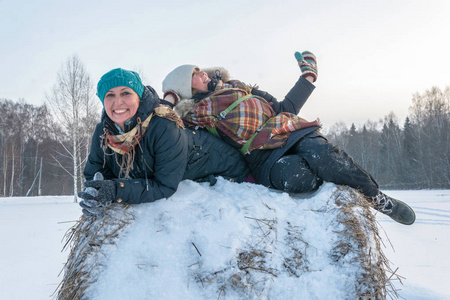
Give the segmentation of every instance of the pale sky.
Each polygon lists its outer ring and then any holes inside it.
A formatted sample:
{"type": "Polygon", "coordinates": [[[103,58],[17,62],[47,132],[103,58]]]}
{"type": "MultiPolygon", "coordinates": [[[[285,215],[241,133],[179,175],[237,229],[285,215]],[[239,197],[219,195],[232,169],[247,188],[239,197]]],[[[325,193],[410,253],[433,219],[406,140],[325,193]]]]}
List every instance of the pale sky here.
{"type": "Polygon", "coordinates": [[[23,97],[26,102],[38,105],[42,104],[55,83],[57,73],[68,58],[76,54],[84,64],[95,86],[102,75],[113,68],[119,67],[139,71],[145,82],[155,88],[162,97],[161,82],[169,71],[181,64],[195,64],[201,67],[223,66],[229,70],[232,77],[250,84],[257,84],[281,101],[301,74],[293,55],[295,51],[309,50],[317,55],[319,75],[315,90],[300,115],[311,120],[319,116],[326,127],[340,121],[362,125],[366,120],[376,121],[393,111],[402,125],[415,92],[423,93],[435,85],[442,89],[450,85],[450,0],[357,1],[303,0],[258,1],[232,0],[226,2],[171,0],[150,1],[82,0],[75,1],[49,0],[34,1],[0,0],[0,97],[16,101],[23,97]]]}

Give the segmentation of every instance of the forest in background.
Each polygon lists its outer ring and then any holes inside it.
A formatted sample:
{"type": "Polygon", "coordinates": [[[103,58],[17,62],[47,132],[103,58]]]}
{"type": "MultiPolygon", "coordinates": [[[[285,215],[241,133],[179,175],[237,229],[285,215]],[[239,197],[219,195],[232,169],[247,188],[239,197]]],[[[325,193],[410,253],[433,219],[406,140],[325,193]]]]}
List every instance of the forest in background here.
{"type": "MultiPolygon", "coordinates": [[[[0,104],[2,115],[0,122],[0,197],[48,195],[75,195],[81,189],[83,180],[82,173],[89,151],[93,131],[100,118],[101,106],[93,91],[93,84],[85,68],[77,56],[69,58],[58,73],[54,87],[46,96],[47,102],[39,107],[29,104],[23,99],[16,102],[0,97],[0,104]]],[[[394,111],[377,122],[368,120],[364,125],[356,127],[354,123],[349,128],[342,122],[321,130],[327,138],[349,154],[364,168],[370,172],[382,188],[395,189],[450,189],[450,86],[443,91],[435,86],[424,92],[413,94],[409,116],[400,125],[394,111]]]]}
{"type": "Polygon", "coordinates": [[[369,171],[383,189],[450,189],[450,86],[443,91],[435,86],[421,94],[417,93],[413,95],[409,114],[401,125],[393,111],[378,122],[367,121],[363,126],[357,128],[353,123],[348,130],[344,123],[335,124],[327,131],[326,135],[330,141],[346,151],[350,155],[364,168],[369,171]]]}

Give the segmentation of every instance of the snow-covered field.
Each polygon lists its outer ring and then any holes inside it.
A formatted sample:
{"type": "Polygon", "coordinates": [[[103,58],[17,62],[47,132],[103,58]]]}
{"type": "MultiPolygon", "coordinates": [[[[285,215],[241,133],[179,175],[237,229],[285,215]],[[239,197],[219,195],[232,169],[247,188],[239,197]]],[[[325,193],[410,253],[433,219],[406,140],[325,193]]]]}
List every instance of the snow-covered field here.
{"type": "MultiPolygon", "coordinates": [[[[58,197],[0,198],[0,300],[17,299],[51,299],[63,275],[60,272],[67,258],[68,252],[61,252],[64,242],[64,234],[80,216],[81,211],[78,205],[73,203],[73,196],[58,197]]],[[[382,237],[386,247],[384,251],[394,270],[398,268],[397,274],[403,277],[403,284],[394,283],[402,299],[450,299],[450,260],[447,253],[450,248],[450,190],[422,190],[418,191],[384,191],[389,195],[404,200],[414,208],[417,214],[417,222],[411,226],[399,225],[379,213],[377,218],[383,230],[388,235],[382,237]]],[[[226,192],[234,195],[243,201],[242,195],[249,190],[243,185],[229,184],[233,188],[226,192]]],[[[178,193],[190,191],[198,185],[190,182],[183,182],[178,193]]],[[[273,199],[275,203],[286,199],[286,195],[273,193],[273,197],[280,197],[280,199],[273,199]]]]}

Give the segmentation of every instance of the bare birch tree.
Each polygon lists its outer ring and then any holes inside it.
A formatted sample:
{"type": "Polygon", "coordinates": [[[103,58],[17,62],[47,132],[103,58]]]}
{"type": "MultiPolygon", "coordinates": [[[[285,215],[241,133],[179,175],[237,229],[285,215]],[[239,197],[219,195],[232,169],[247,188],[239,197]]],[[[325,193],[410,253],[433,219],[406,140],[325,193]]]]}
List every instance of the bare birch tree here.
{"type": "Polygon", "coordinates": [[[50,95],[47,95],[48,105],[51,109],[56,122],[62,126],[69,138],[71,145],[68,147],[64,145],[64,139],[60,138],[60,142],[72,160],[72,167],[70,168],[60,165],[67,171],[72,171],[73,182],[74,202],[77,202],[78,183],[81,175],[79,172],[83,163],[86,154],[81,155],[80,151],[87,147],[82,143],[86,143],[85,131],[83,121],[91,119],[92,110],[96,109],[96,103],[91,95],[92,91],[92,83],[90,77],[82,63],[77,56],[72,56],[65,63],[57,75],[57,80],[50,95]]]}

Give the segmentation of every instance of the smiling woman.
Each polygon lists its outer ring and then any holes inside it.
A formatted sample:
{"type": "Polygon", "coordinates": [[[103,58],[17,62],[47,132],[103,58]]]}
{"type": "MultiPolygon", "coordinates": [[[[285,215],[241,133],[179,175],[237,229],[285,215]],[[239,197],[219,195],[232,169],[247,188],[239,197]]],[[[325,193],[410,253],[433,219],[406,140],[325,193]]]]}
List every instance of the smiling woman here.
{"type": "Polygon", "coordinates": [[[84,170],[85,182],[85,190],[78,194],[83,199],[80,203],[85,214],[91,216],[103,216],[106,207],[115,202],[133,204],[153,201],[171,196],[176,191],[181,180],[188,179],[199,181],[208,181],[213,184],[217,175],[233,181],[242,182],[247,178],[249,172],[245,161],[239,152],[219,139],[202,130],[192,129],[185,129],[182,121],[169,105],[163,105],[154,89],[143,85],[139,75],[135,72],[118,68],[110,71],[102,76],[97,86],[97,94],[105,107],[101,122],[97,125],[93,136],[90,154],[84,170]]]}
{"type": "Polygon", "coordinates": [[[410,225],[415,222],[415,213],[408,205],[381,192],[377,183],[370,173],[356,163],[348,154],[329,142],[319,131],[321,125],[319,119],[309,122],[297,116],[315,87],[312,83],[317,80],[318,75],[317,60],[314,54],[308,51],[294,53],[302,75],[283,101],[279,102],[272,96],[254,86],[248,85],[238,80],[230,80],[228,71],[221,68],[213,68],[205,72],[194,65],[182,65],[171,71],[162,82],[165,93],[178,94],[177,101],[166,98],[175,104],[175,110],[187,124],[206,129],[241,151],[249,165],[252,174],[258,183],[290,193],[315,192],[324,181],[348,186],[360,191],[369,203],[373,204],[375,209],[389,216],[399,223],[410,225]]]}
{"type": "Polygon", "coordinates": [[[104,100],[104,106],[106,114],[124,131],[124,122],[129,119],[133,117],[136,113],[139,106],[140,99],[136,92],[130,88],[122,86],[113,88],[106,93],[104,100]]]}
{"type": "Polygon", "coordinates": [[[207,73],[201,70],[198,67],[193,70],[192,75],[192,86],[193,94],[194,94],[198,91],[204,91],[202,92],[208,91],[208,83],[212,80],[208,77],[207,73]]]}

